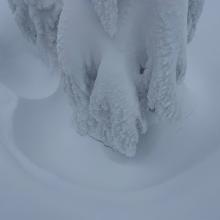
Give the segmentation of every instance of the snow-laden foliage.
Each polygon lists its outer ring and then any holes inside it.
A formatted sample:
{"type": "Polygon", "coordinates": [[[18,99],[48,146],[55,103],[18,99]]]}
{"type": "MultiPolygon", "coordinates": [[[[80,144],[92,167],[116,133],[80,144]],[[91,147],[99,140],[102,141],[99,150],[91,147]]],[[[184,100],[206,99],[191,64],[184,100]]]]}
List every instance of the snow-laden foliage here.
{"type": "Polygon", "coordinates": [[[114,36],[117,30],[118,13],[118,9],[117,4],[118,4],[117,0],[91,0],[91,1],[93,4],[96,12],[106,32],[107,31],[110,35],[110,36],[114,36]]]}
{"type": "Polygon", "coordinates": [[[195,32],[197,24],[198,21],[202,12],[204,3],[205,0],[189,0],[188,21],[188,42],[189,42],[193,39],[195,32]]]}
{"type": "Polygon", "coordinates": [[[57,28],[60,14],[62,10],[63,6],[62,0],[8,0],[11,8],[14,14],[15,14],[16,22],[26,38],[38,46],[38,48],[42,53],[42,57],[44,61],[50,64],[55,64],[56,62],[57,54],[56,50],[57,28]]]}
{"type": "Polygon", "coordinates": [[[128,156],[132,156],[135,154],[140,134],[145,133],[147,129],[146,113],[150,110],[162,118],[172,119],[178,115],[178,107],[176,97],[176,83],[184,78],[186,67],[186,50],[187,44],[193,37],[198,19],[201,13],[204,0],[178,0],[174,1],[156,0],[142,0],[138,1],[130,0],[74,0],[47,0],[8,0],[15,15],[17,23],[25,35],[44,52],[50,63],[56,64],[59,59],[60,69],[63,75],[65,88],[73,106],[76,127],[80,134],[91,136],[109,146],[128,156]]]}

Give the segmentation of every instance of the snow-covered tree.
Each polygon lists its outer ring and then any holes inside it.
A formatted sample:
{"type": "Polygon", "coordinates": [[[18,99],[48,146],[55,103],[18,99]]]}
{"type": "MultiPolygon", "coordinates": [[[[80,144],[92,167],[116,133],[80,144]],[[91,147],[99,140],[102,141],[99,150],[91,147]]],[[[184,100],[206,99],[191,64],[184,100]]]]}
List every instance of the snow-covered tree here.
{"type": "Polygon", "coordinates": [[[80,134],[90,136],[128,156],[135,155],[140,134],[147,132],[146,112],[150,110],[161,117],[172,118],[177,115],[176,90],[176,83],[183,80],[186,70],[186,55],[187,43],[193,38],[197,23],[202,11],[204,0],[106,0],[8,0],[20,28],[26,37],[40,48],[50,65],[59,66],[60,71],[63,75],[65,88],[73,106],[75,123],[80,134]]]}

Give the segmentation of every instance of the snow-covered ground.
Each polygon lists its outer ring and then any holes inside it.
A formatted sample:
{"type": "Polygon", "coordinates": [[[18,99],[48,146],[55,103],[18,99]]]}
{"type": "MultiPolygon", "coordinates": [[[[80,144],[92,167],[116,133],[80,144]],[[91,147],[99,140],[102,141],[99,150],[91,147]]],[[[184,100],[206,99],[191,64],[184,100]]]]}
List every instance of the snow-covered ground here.
{"type": "Polygon", "coordinates": [[[59,84],[59,79],[51,75],[41,62],[33,55],[32,50],[20,34],[12,18],[5,0],[0,0],[0,84],[0,129],[0,219],[8,220],[17,219],[37,219],[53,220],[58,219],[107,220],[117,219],[124,220],[177,220],[207,220],[220,220],[220,135],[220,109],[219,98],[220,90],[219,86],[220,80],[220,47],[218,43],[220,36],[220,18],[218,1],[207,1],[196,37],[189,49],[189,65],[185,85],[181,88],[183,101],[183,119],[176,124],[156,126],[152,126],[148,134],[142,138],[137,156],[133,159],[127,159],[104,147],[99,143],[89,138],[81,137],[73,130],[71,122],[71,110],[61,88],[56,91],[59,84]]]}

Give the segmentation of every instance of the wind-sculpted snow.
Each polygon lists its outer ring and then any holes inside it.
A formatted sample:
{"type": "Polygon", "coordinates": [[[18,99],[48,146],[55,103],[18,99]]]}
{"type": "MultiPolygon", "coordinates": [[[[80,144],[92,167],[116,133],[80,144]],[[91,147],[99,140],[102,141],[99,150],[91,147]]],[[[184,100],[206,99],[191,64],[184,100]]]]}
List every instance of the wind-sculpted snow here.
{"type": "Polygon", "coordinates": [[[140,135],[147,132],[147,122],[146,115],[149,110],[161,118],[174,119],[179,113],[176,95],[176,84],[184,78],[186,70],[186,52],[187,42],[191,41],[199,18],[201,13],[204,0],[178,0],[174,1],[154,0],[127,1],[107,0],[93,0],[89,1],[83,0],[51,0],[47,1],[27,0],[8,0],[15,15],[17,23],[26,36],[41,49],[55,66],[58,58],[63,77],[64,85],[73,107],[75,123],[80,134],[91,136],[109,146],[128,156],[135,155],[140,135]]]}

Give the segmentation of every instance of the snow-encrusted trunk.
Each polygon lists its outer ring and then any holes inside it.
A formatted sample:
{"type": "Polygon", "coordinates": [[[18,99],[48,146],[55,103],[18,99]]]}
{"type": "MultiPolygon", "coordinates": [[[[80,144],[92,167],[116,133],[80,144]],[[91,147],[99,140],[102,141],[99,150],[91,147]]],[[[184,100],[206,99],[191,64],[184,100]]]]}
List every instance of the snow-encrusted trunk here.
{"type": "Polygon", "coordinates": [[[59,60],[59,68],[64,80],[64,85],[73,107],[75,125],[80,135],[88,135],[101,141],[105,144],[128,156],[135,155],[140,135],[147,131],[146,113],[150,110],[162,118],[173,118],[177,115],[176,84],[183,80],[186,70],[186,55],[187,41],[190,42],[194,34],[197,23],[201,13],[204,0],[138,0],[50,0],[8,0],[15,15],[19,26],[28,38],[41,49],[52,64],[56,67],[59,60]]]}

